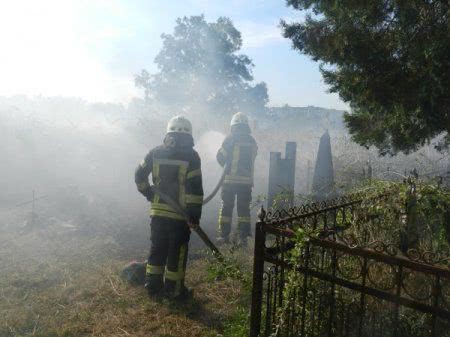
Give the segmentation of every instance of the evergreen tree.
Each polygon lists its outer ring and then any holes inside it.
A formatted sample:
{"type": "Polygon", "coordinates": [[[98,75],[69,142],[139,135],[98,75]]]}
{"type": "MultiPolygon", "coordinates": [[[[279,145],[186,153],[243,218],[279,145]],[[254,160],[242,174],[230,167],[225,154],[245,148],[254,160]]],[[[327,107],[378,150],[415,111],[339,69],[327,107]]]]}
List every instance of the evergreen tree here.
{"type": "Polygon", "coordinates": [[[450,44],[449,23],[450,7],[448,0],[369,0],[363,1],[287,0],[288,5],[308,13],[303,23],[287,23],[282,21],[284,36],[292,40],[294,48],[320,62],[322,74],[331,91],[338,93],[343,100],[349,103],[352,111],[345,115],[346,124],[355,141],[364,146],[376,145],[382,154],[412,151],[439,135],[445,135],[438,146],[441,150],[450,144],[450,44]]]}

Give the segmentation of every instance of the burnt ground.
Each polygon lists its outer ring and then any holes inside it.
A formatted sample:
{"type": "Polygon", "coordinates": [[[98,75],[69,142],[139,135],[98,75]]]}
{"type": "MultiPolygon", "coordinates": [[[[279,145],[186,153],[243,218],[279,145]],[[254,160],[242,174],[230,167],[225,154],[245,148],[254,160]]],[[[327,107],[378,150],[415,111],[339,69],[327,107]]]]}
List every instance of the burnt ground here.
{"type": "Polygon", "coordinates": [[[143,287],[133,287],[120,278],[120,271],[130,260],[141,259],[146,256],[148,248],[148,234],[146,226],[119,228],[108,226],[81,226],[69,221],[42,219],[32,228],[23,217],[15,217],[3,212],[0,231],[0,336],[66,336],[191,336],[219,336],[223,333],[226,323],[236,312],[237,308],[245,302],[242,286],[234,280],[214,280],[208,271],[209,262],[204,257],[203,251],[198,251],[199,242],[195,238],[192,246],[187,276],[187,286],[195,289],[194,299],[183,305],[176,305],[167,301],[157,302],[148,298],[143,287]]]}

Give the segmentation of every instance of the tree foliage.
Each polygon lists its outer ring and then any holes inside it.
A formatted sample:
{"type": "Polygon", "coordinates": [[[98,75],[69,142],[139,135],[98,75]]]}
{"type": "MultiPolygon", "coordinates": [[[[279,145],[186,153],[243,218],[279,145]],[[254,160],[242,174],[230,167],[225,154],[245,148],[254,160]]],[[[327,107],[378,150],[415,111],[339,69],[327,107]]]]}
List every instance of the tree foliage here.
{"type": "Polygon", "coordinates": [[[346,124],[355,141],[364,146],[376,145],[382,154],[412,151],[442,133],[445,137],[439,146],[447,146],[450,142],[450,67],[449,1],[445,0],[377,0],[357,1],[287,0],[287,4],[298,10],[303,10],[308,13],[303,23],[282,23],[284,36],[292,40],[294,48],[321,62],[321,69],[325,82],[330,85],[330,91],[338,93],[342,99],[350,104],[352,112],[345,115],[346,124]]]}
{"type": "Polygon", "coordinates": [[[254,84],[252,72],[253,64],[249,57],[238,53],[242,45],[241,33],[236,29],[230,19],[222,17],[215,22],[207,23],[203,15],[199,16],[184,17],[177,19],[173,34],[162,34],[163,45],[161,50],[155,59],[159,71],[151,76],[145,69],[135,79],[135,84],[145,89],[146,98],[163,105],[173,112],[186,111],[213,113],[219,115],[228,115],[239,110],[255,114],[263,109],[268,100],[267,88],[264,82],[254,84]]]}

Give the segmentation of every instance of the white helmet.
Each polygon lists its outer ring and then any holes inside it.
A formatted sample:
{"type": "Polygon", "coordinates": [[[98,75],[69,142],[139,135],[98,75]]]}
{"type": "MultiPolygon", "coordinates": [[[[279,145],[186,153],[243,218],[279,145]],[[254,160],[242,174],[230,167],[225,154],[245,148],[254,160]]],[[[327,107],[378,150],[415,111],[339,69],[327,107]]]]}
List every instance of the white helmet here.
{"type": "Polygon", "coordinates": [[[192,124],[186,117],[179,115],[170,119],[167,126],[167,133],[173,132],[184,133],[191,135],[192,135],[192,124]]]}
{"type": "Polygon", "coordinates": [[[230,126],[236,125],[238,124],[242,124],[249,125],[248,117],[243,113],[241,112],[236,112],[238,113],[234,114],[231,120],[230,126]]]}

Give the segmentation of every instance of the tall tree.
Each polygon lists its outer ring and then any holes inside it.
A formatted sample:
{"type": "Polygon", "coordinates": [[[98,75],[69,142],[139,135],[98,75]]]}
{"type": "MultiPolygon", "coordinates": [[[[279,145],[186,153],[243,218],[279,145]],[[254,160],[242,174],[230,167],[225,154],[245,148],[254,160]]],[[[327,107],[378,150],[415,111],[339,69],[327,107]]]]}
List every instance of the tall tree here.
{"type": "Polygon", "coordinates": [[[155,59],[159,71],[155,74],[149,76],[147,71],[143,70],[135,79],[136,85],[145,89],[147,99],[163,105],[171,112],[189,111],[227,116],[239,110],[249,113],[257,113],[263,110],[268,100],[267,88],[264,82],[254,84],[252,72],[253,64],[249,57],[238,53],[242,45],[241,33],[236,29],[230,19],[222,17],[215,22],[207,23],[203,15],[199,16],[184,17],[177,19],[173,34],[162,34],[163,45],[161,50],[155,59]]]}
{"type": "Polygon", "coordinates": [[[330,85],[330,91],[338,93],[345,102],[349,102],[352,112],[345,115],[346,124],[355,141],[364,146],[376,145],[382,154],[411,151],[439,135],[445,136],[439,146],[448,146],[450,142],[450,24],[449,19],[450,13],[448,0],[371,0],[361,1],[287,0],[287,4],[298,10],[307,11],[306,19],[301,23],[281,23],[286,37],[292,40],[294,48],[320,62],[320,68],[326,83],[330,85]]]}

